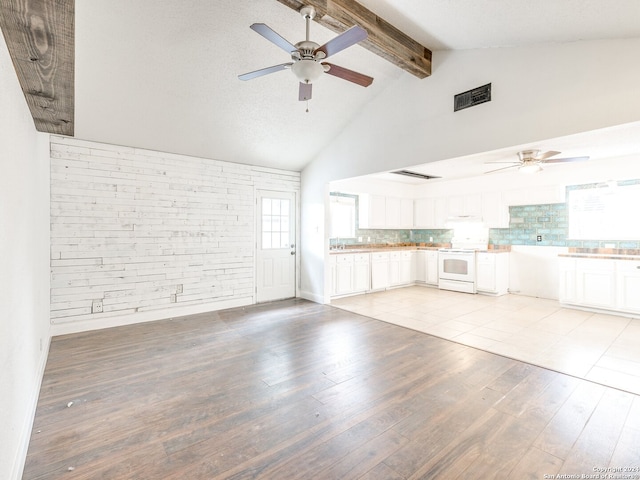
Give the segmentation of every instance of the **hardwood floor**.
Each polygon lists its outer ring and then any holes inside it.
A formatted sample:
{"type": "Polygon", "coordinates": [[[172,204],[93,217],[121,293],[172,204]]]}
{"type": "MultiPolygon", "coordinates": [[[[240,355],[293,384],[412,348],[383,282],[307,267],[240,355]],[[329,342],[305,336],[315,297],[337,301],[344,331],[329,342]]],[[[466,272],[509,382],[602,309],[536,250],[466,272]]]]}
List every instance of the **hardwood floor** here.
{"type": "Polygon", "coordinates": [[[23,479],[375,479],[527,479],[558,478],[556,474],[593,475],[596,468],[627,468],[627,478],[640,478],[640,397],[339,309],[300,300],[286,301],[54,338],[44,376],[23,479]]]}

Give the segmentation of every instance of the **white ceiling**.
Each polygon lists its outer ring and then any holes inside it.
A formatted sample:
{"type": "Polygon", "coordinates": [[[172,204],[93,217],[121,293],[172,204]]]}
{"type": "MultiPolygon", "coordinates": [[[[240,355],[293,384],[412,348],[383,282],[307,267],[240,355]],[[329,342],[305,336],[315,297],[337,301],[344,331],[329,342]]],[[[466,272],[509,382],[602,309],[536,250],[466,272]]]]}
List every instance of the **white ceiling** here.
{"type": "MultiPolygon", "coordinates": [[[[304,20],[295,12],[274,0],[94,0],[76,3],[76,137],[84,139],[249,164],[300,170],[353,118],[364,105],[406,73],[358,45],[332,56],[334,63],[375,77],[374,83],[366,89],[326,74],[314,86],[308,114],[305,103],[297,101],[297,79],[287,70],[246,82],[237,79],[238,74],[289,61],[287,54],[248,28],[254,22],[264,22],[292,43],[304,39],[304,20]]],[[[432,50],[492,48],[598,39],[640,37],[640,2],[636,0],[373,0],[359,2],[432,50]]],[[[569,139],[540,147],[562,151],[564,156],[601,154],[571,150],[578,144],[569,139]]],[[[480,173],[487,169],[483,161],[516,154],[507,150],[467,161],[480,173]]],[[[311,27],[311,39],[322,44],[336,35],[314,22],[311,27]]],[[[636,148],[639,125],[632,132],[624,131],[625,150],[636,148]]],[[[444,162],[424,171],[434,175],[449,166],[444,162]]],[[[433,75],[437,75],[438,64],[434,62],[433,75]]]]}

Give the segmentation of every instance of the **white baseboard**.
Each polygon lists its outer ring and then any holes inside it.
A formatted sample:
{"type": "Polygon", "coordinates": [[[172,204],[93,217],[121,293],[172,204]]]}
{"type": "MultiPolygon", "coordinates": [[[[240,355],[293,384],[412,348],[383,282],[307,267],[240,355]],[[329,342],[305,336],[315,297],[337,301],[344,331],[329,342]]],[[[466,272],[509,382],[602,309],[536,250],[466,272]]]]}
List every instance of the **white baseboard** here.
{"type": "Polygon", "coordinates": [[[106,316],[96,317],[95,319],[72,322],[53,324],[51,328],[51,332],[52,336],[56,336],[114,327],[161,320],[189,315],[211,312],[224,309],[251,305],[255,303],[253,297],[245,297],[235,299],[203,304],[184,306],[180,306],[114,316],[106,316]]]}
{"type": "Polygon", "coordinates": [[[30,405],[21,431],[19,432],[20,436],[19,446],[14,460],[10,478],[12,480],[19,480],[22,478],[32,431],[43,377],[46,366],[51,340],[50,336],[44,346],[39,360],[37,371],[33,382],[33,387],[30,405]]]}
{"type": "Polygon", "coordinates": [[[306,291],[302,290],[298,290],[298,297],[308,300],[309,300],[316,303],[323,304],[325,303],[324,298],[324,296],[316,294],[313,292],[306,291]]]}

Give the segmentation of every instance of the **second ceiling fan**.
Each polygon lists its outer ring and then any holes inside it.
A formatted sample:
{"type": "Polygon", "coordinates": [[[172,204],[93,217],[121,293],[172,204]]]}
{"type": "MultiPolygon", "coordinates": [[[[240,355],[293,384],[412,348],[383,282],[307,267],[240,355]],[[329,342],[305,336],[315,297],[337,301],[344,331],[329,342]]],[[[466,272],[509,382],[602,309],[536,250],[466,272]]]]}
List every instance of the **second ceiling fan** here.
{"type": "Polygon", "coordinates": [[[250,28],[291,55],[292,61],[239,75],[239,80],[248,80],[286,69],[291,69],[299,81],[299,101],[306,101],[312,98],[312,85],[322,74],[326,73],[365,87],[369,86],[373,82],[373,78],[331,63],[322,61],[329,57],[367,38],[367,32],[361,27],[356,25],[321,46],[309,39],[310,21],[314,18],[316,13],[314,7],[304,7],[299,11],[306,21],[306,39],[293,45],[265,24],[261,23],[253,23],[250,28]]]}

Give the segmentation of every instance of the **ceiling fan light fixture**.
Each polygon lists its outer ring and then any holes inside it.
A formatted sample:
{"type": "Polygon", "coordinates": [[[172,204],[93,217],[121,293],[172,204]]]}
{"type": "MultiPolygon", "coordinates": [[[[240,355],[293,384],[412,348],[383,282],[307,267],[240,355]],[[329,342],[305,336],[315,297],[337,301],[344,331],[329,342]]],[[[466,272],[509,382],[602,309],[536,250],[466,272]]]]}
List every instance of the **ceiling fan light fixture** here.
{"type": "Polygon", "coordinates": [[[324,69],[322,65],[314,60],[307,59],[303,59],[294,63],[291,68],[295,75],[301,83],[313,83],[324,73],[324,69]]]}
{"type": "Polygon", "coordinates": [[[523,165],[519,167],[518,171],[521,173],[530,174],[537,173],[543,170],[540,164],[536,162],[537,163],[526,163],[523,165]]]}

